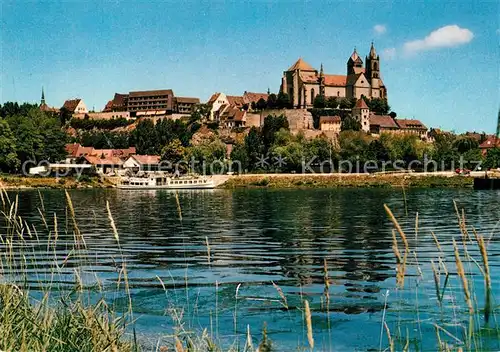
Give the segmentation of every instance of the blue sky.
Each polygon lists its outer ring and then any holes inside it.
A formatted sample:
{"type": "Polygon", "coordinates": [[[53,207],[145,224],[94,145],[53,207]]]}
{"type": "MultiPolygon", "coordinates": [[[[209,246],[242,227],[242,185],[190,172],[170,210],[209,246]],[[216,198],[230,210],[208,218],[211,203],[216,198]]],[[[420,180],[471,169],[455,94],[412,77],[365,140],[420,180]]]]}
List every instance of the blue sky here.
{"type": "Polygon", "coordinates": [[[240,96],[245,90],[259,92],[278,91],[283,71],[301,57],[317,68],[323,63],[327,74],[345,74],[347,60],[355,46],[363,57],[367,54],[372,40],[381,58],[381,73],[388,90],[390,104],[400,117],[418,118],[428,125],[458,131],[472,130],[494,132],[500,100],[500,6],[498,1],[341,1],[337,2],[259,1],[208,2],[186,1],[48,1],[2,0],[0,5],[1,31],[1,54],[0,101],[39,101],[43,85],[48,105],[61,106],[66,98],[82,97],[89,108],[102,109],[115,92],[170,88],[179,96],[198,96],[205,102],[213,92],[220,91],[240,96]]]}

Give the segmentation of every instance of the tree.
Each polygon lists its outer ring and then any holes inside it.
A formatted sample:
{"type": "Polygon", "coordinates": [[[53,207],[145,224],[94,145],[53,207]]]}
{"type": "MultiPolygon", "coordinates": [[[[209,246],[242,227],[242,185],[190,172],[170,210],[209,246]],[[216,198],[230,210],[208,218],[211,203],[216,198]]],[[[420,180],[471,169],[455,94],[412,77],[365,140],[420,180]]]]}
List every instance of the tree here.
{"type": "Polygon", "coordinates": [[[261,98],[257,101],[256,105],[256,109],[261,111],[265,109],[266,109],[267,105],[268,105],[266,101],[262,98],[261,98]]]}
{"type": "Polygon", "coordinates": [[[16,148],[16,139],[10,128],[8,123],[4,120],[0,119],[0,171],[5,172],[11,172],[19,168],[20,162],[17,157],[16,148]]]}
{"type": "Polygon", "coordinates": [[[238,171],[243,171],[249,168],[249,156],[247,152],[247,150],[244,143],[238,143],[233,146],[230,157],[232,162],[235,163],[239,163],[241,166],[241,170],[233,170],[236,166],[236,164],[232,165],[232,170],[233,172],[238,171]]]}
{"type": "Polygon", "coordinates": [[[369,159],[371,159],[379,161],[387,161],[390,159],[389,152],[385,145],[379,140],[374,140],[369,144],[368,149],[368,155],[369,159]]]}
{"type": "Polygon", "coordinates": [[[336,109],[338,107],[339,103],[336,97],[332,96],[326,99],[326,107],[332,109],[336,109]]]}
{"type": "Polygon", "coordinates": [[[355,131],[360,131],[362,127],[360,122],[356,119],[351,116],[348,116],[344,118],[341,123],[341,131],[346,131],[350,130],[355,131]]]}
{"type": "Polygon", "coordinates": [[[204,121],[208,118],[210,114],[211,108],[208,104],[197,104],[195,105],[194,105],[191,113],[190,116],[189,122],[191,123],[196,121],[197,122],[204,121]]]}
{"type": "Polygon", "coordinates": [[[277,106],[277,98],[276,94],[273,93],[268,96],[267,104],[267,108],[270,109],[275,109],[277,106]]]}
{"type": "Polygon", "coordinates": [[[397,113],[393,111],[392,110],[389,114],[390,117],[394,119],[397,117],[397,113]]]}
{"type": "Polygon", "coordinates": [[[160,152],[159,148],[159,144],[158,135],[153,122],[151,119],[143,119],[139,121],[133,135],[136,148],[138,154],[147,154],[152,155],[156,154],[160,152]]]}
{"type": "Polygon", "coordinates": [[[264,153],[264,146],[263,141],[261,135],[256,127],[252,127],[249,131],[245,138],[244,144],[248,158],[247,164],[249,168],[253,169],[258,161],[264,153]]]}
{"type": "Polygon", "coordinates": [[[64,126],[66,123],[72,119],[72,114],[67,108],[63,107],[62,107],[59,112],[59,117],[61,126],[64,126]]]}
{"type": "Polygon", "coordinates": [[[277,97],[277,101],[276,104],[277,108],[290,108],[291,106],[290,98],[289,98],[288,94],[280,91],[277,97]]]}
{"type": "Polygon", "coordinates": [[[390,111],[390,107],[388,104],[387,99],[379,98],[373,98],[369,100],[365,98],[365,101],[372,112],[377,113],[375,114],[386,115],[390,111]]]}
{"type": "Polygon", "coordinates": [[[314,100],[313,105],[314,108],[317,108],[322,109],[326,107],[326,103],[325,99],[323,95],[317,95],[314,100]]]}
{"type": "Polygon", "coordinates": [[[339,108],[342,109],[350,109],[351,106],[350,101],[350,100],[346,98],[342,98],[339,103],[339,108]]]}
{"type": "Polygon", "coordinates": [[[182,160],[185,156],[185,149],[180,140],[178,139],[174,139],[166,145],[165,146],[162,150],[161,155],[161,160],[163,161],[167,161],[173,164],[175,164],[182,160]]]}
{"type": "Polygon", "coordinates": [[[270,146],[274,143],[275,135],[281,128],[289,130],[289,124],[286,116],[282,115],[276,116],[272,115],[268,115],[264,120],[264,124],[262,128],[262,132],[264,147],[266,152],[269,150],[270,146]]]}
{"type": "Polygon", "coordinates": [[[475,139],[471,137],[465,136],[459,136],[453,143],[453,147],[459,152],[457,153],[463,154],[473,149],[478,149],[479,147],[479,142],[475,139]]]}
{"type": "Polygon", "coordinates": [[[499,168],[500,166],[500,147],[490,149],[487,153],[486,158],[484,164],[486,168],[490,169],[499,168]]]}

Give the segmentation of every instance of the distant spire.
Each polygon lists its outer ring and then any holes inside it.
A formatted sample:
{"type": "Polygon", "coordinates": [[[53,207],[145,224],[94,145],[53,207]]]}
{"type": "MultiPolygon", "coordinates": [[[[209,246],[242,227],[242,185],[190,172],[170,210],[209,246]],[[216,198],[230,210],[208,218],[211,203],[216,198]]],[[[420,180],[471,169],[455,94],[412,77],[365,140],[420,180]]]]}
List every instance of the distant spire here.
{"type": "Polygon", "coordinates": [[[371,45],[369,56],[371,58],[376,58],[377,56],[374,46],[374,44],[372,40],[371,45]]]}
{"type": "Polygon", "coordinates": [[[321,62],[320,71],[320,77],[323,77],[324,76],[323,65],[321,62]]]}
{"type": "Polygon", "coordinates": [[[45,104],[45,100],[44,89],[42,85],[41,103],[41,105],[44,105],[45,104]]]}
{"type": "Polygon", "coordinates": [[[270,95],[271,94],[270,89],[268,86],[267,94],[270,95]]]}

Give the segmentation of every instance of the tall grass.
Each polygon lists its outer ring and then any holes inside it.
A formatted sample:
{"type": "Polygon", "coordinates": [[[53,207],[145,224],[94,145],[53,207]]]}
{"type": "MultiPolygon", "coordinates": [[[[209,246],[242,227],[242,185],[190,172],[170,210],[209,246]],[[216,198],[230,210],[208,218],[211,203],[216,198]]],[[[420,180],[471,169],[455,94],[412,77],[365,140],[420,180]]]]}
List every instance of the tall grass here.
{"type": "MultiPolygon", "coordinates": [[[[0,235],[2,251],[0,257],[0,351],[137,351],[146,349],[137,339],[134,324],[134,303],[126,260],[121,248],[120,234],[109,203],[105,202],[109,234],[119,254],[116,294],[127,300],[126,308],[120,308],[102,298],[96,301],[88,291],[103,291],[98,279],[92,287],[84,280],[82,267],[90,265],[85,233],[81,231],[70,193],[65,193],[67,215],[65,224],[54,214],[48,214],[41,194],[39,214],[42,225],[40,229],[22,219],[18,212],[20,198],[10,196],[0,188],[1,216],[4,227],[0,235]],[[35,283],[29,273],[41,266],[51,266],[50,279],[42,277],[35,283]],[[71,269],[75,281],[71,287],[59,283],[71,269]],[[42,261],[34,252],[33,242],[47,249],[42,261]],[[64,243],[68,253],[63,258],[58,248],[64,243]],[[41,292],[30,292],[32,284],[41,287],[41,292]],[[72,269],[68,266],[70,261],[77,264],[72,269]]],[[[488,246],[491,242],[467,224],[465,212],[457,210],[457,226],[460,236],[447,243],[436,233],[419,227],[418,215],[411,230],[397,218],[389,207],[385,206],[385,211],[393,225],[392,240],[396,271],[395,280],[383,296],[384,304],[380,326],[380,338],[375,338],[373,345],[384,351],[420,351],[430,334],[423,336],[422,331],[434,330],[435,348],[441,351],[485,351],[484,336],[495,336],[500,342],[500,331],[496,317],[498,310],[493,292],[488,246]],[[427,264],[418,258],[410,231],[415,231],[415,243],[425,241],[436,248],[436,254],[427,264]],[[435,296],[437,313],[421,317],[417,298],[422,295],[435,296]],[[402,312],[390,306],[398,299],[403,307],[409,295],[416,298],[415,312],[402,312]],[[474,285],[473,277],[479,270],[484,286],[484,297],[474,285]],[[432,284],[432,292],[425,292],[426,286],[420,284],[427,277],[432,284]],[[411,330],[418,331],[417,341],[409,335],[411,330]]],[[[174,329],[168,340],[158,341],[152,350],[186,352],[206,351],[263,352],[283,349],[271,342],[272,336],[268,332],[264,317],[262,326],[245,325],[245,316],[241,311],[243,283],[235,284],[234,307],[222,307],[220,283],[215,281],[214,308],[215,322],[205,329],[193,328],[187,321],[196,310],[196,302],[190,302],[186,291],[186,308],[169,301],[168,313],[172,318],[174,329]],[[218,313],[224,309],[233,311],[233,336],[221,338],[218,313]],[[261,340],[254,340],[251,333],[261,329],[261,340]]],[[[275,282],[269,282],[269,287],[275,291],[275,300],[269,298],[268,303],[278,304],[290,316],[295,310],[303,315],[302,324],[303,338],[298,337],[297,350],[324,351],[336,351],[336,341],[331,340],[339,315],[331,308],[336,304],[335,283],[332,277],[325,257],[322,266],[317,267],[323,279],[324,288],[317,297],[322,302],[318,305],[314,297],[300,295],[300,303],[294,306],[294,297],[288,297],[285,291],[275,282]],[[323,329],[328,328],[328,341],[322,341],[316,329],[323,329]],[[326,324],[315,324],[323,318],[326,324]]],[[[205,246],[209,271],[216,264],[217,246],[205,237],[200,246],[205,246]]],[[[181,200],[176,192],[174,201],[179,221],[183,221],[181,200]]],[[[163,279],[156,277],[168,298],[169,293],[163,279]]],[[[189,279],[186,269],[185,288],[187,292],[189,279]]],[[[425,346],[433,345],[426,341],[425,346]]]]}

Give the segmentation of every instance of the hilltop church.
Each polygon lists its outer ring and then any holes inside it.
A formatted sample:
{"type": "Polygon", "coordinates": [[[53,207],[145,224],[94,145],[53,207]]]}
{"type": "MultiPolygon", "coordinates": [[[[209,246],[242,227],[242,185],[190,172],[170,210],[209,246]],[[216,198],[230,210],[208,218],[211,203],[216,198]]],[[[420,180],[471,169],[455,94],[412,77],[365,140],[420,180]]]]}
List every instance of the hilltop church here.
{"type": "Polygon", "coordinates": [[[365,59],[366,63],[363,68],[363,61],[355,49],[347,63],[347,75],[338,75],[324,74],[322,64],[319,72],[301,58],[284,73],[280,90],[288,94],[294,108],[309,108],[313,106],[314,100],[317,94],[323,95],[326,98],[330,97],[349,98],[359,98],[363,95],[369,98],[387,98],[387,90],[380,76],[380,61],[372,42],[369,54],[365,59]]]}

